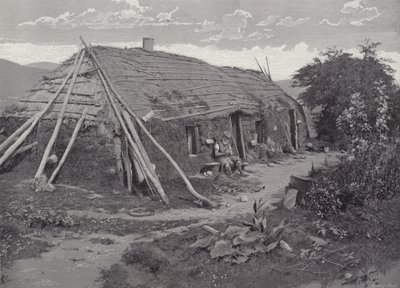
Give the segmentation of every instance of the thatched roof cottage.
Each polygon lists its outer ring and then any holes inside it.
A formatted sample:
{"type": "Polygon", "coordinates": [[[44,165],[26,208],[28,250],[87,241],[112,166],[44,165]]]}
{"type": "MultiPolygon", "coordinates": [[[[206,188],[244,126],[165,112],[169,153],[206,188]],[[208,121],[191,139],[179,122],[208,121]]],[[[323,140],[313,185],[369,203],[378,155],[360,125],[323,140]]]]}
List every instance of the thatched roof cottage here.
{"type": "MultiPolygon", "coordinates": [[[[261,72],[230,67],[216,67],[198,59],[153,50],[152,41],[144,38],[144,47],[125,49],[97,46],[92,49],[117,91],[139,117],[143,119],[148,130],[182,168],[189,175],[198,172],[204,163],[212,161],[209,140],[218,137],[225,130],[232,131],[234,141],[240,156],[247,161],[257,158],[257,147],[263,143],[272,143],[276,150],[280,151],[291,148],[296,149],[302,146],[307,135],[306,121],[301,106],[292,98],[287,95],[261,72]]],[[[125,137],[118,124],[92,60],[87,56],[83,61],[65,112],[63,124],[60,134],[53,148],[55,154],[62,154],[71,136],[72,130],[83,109],[88,108],[88,114],[78,138],[59,176],[64,183],[88,186],[117,187],[126,180],[126,169],[134,169],[134,165],[127,166],[125,160],[130,158],[125,137]]],[[[8,135],[27,119],[43,109],[58,88],[73,65],[74,57],[71,57],[54,70],[50,77],[43,78],[19,103],[20,109],[14,113],[2,115],[0,124],[8,135]]],[[[35,169],[45,147],[60,111],[67,89],[65,88],[55,101],[26,141],[31,142],[38,141],[37,149],[24,159],[24,170],[30,172],[35,169]]],[[[168,179],[177,175],[159,151],[138,130],[146,150],[161,179],[168,179]]]]}

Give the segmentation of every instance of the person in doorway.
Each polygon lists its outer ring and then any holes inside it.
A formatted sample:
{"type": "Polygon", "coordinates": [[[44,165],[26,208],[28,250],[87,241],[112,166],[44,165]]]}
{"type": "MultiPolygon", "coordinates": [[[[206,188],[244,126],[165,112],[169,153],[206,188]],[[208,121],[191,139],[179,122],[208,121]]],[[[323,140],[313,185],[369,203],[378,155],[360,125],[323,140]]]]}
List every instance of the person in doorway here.
{"type": "Polygon", "coordinates": [[[215,142],[214,149],[214,155],[216,159],[220,164],[222,168],[226,174],[231,175],[233,171],[237,170],[241,176],[247,176],[242,169],[242,160],[237,156],[233,155],[231,143],[232,136],[230,132],[224,131],[220,140],[215,142]]]}

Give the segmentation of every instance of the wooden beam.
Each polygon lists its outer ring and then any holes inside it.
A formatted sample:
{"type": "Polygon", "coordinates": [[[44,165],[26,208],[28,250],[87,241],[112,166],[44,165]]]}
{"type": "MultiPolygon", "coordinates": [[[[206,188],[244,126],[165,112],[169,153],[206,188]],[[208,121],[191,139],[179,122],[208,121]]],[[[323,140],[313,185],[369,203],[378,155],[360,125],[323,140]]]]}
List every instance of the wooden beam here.
{"type": "MultiPolygon", "coordinates": [[[[80,119],[78,121],[72,135],[64,153],[58,164],[56,168],[53,172],[46,185],[51,187],[52,184],[55,178],[61,169],[67,158],[71,150],[73,145],[75,142],[80,129],[83,122],[84,122],[88,110],[89,109],[85,108],[80,119]]],[[[48,190],[48,188],[45,187],[45,190],[48,190]]],[[[51,190],[53,190],[54,189],[49,189],[51,190]]]]}
{"type": "Polygon", "coordinates": [[[62,123],[64,114],[66,110],[69,98],[73,89],[77,76],[84,58],[85,54],[85,50],[82,50],[81,57],[80,55],[79,61],[74,72],[72,80],[70,84],[68,92],[64,99],[63,105],[56,123],[56,125],[52,135],[47,145],[45,150],[40,164],[34,178],[33,188],[36,190],[41,187],[36,187],[39,182],[39,179],[43,173],[44,169],[46,165],[47,158],[49,157],[52,148],[54,144],[60,130],[62,123]]]}
{"type": "Polygon", "coordinates": [[[8,138],[12,138],[8,141],[3,142],[1,148],[4,149],[13,142],[15,138],[19,136],[19,138],[5,151],[3,155],[0,159],[0,167],[13,153],[24,141],[34,128],[39,121],[48,110],[57,98],[68,81],[72,76],[75,70],[78,60],[80,54],[82,50],[80,49],[77,54],[75,59],[74,66],[64,80],[62,84],[57,92],[52,99],[50,99],[44,109],[36,114],[28,120],[27,119],[28,124],[26,123],[24,124],[8,138]]]}
{"type": "MultiPolygon", "coordinates": [[[[196,192],[196,191],[191,184],[179,166],[175,161],[165,150],[153,137],[141,121],[122,98],[119,94],[114,88],[110,80],[107,75],[102,68],[96,58],[93,52],[89,50],[91,54],[92,59],[94,63],[99,69],[99,74],[104,80],[109,85],[105,88],[107,90],[109,86],[118,100],[128,112],[135,120],[138,125],[155,146],[160,150],[173,166],[177,171],[185,183],[189,191],[193,196],[202,201],[208,205],[212,207],[217,207],[217,204],[196,192]]],[[[84,41],[81,36],[81,40],[85,47],[89,48],[85,41],[84,41]]]]}

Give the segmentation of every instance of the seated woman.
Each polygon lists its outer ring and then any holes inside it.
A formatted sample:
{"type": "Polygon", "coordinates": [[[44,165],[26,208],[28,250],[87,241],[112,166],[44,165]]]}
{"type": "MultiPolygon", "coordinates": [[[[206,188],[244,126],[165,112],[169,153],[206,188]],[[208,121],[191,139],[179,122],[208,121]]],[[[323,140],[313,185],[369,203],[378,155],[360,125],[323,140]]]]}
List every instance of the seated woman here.
{"type": "Polygon", "coordinates": [[[241,176],[248,176],[242,170],[242,163],[241,159],[237,156],[233,155],[231,144],[231,140],[232,136],[230,132],[224,131],[220,141],[216,141],[214,145],[214,155],[216,159],[220,164],[226,174],[231,175],[235,168],[239,172],[241,176]]]}

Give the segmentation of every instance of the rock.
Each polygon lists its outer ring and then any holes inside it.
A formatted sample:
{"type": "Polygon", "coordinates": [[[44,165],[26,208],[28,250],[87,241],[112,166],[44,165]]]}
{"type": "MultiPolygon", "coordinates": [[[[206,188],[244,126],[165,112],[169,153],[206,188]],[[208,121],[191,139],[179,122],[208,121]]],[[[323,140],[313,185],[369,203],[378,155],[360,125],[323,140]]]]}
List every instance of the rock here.
{"type": "Polygon", "coordinates": [[[248,197],[246,196],[240,196],[239,198],[239,202],[248,202],[248,197]]]}
{"type": "Polygon", "coordinates": [[[289,189],[286,194],[285,197],[283,204],[283,207],[289,210],[293,209],[296,203],[296,202],[298,191],[297,189],[289,189]]]}
{"type": "Polygon", "coordinates": [[[349,273],[345,273],[344,278],[347,280],[351,279],[353,276],[352,274],[348,272],[349,273]]]}
{"type": "Polygon", "coordinates": [[[279,243],[281,248],[289,252],[292,252],[293,251],[291,247],[283,240],[282,239],[279,243]]]}
{"type": "Polygon", "coordinates": [[[49,157],[48,156],[47,163],[48,164],[55,164],[58,162],[58,158],[57,155],[54,154],[52,155],[49,157]]]}

